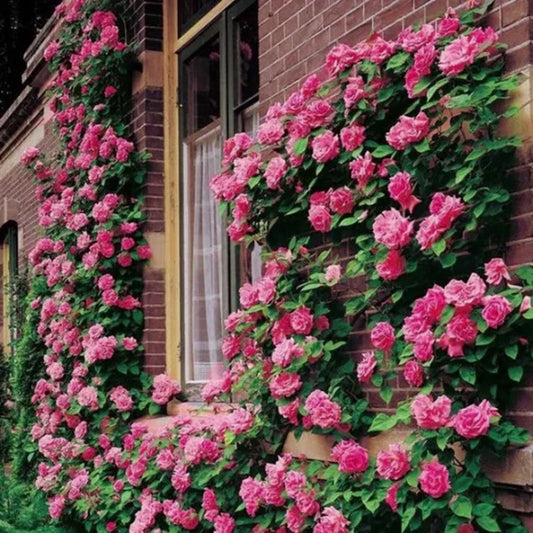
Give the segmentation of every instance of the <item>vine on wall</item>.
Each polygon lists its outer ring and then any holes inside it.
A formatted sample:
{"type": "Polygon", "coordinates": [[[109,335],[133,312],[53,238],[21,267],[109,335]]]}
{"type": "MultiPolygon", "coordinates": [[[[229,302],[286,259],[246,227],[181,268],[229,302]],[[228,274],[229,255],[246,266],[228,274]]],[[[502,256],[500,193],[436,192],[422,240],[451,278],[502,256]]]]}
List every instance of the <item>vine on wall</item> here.
{"type": "Polygon", "coordinates": [[[51,517],[79,516],[88,531],[231,531],[340,533],[354,531],[524,532],[519,520],[498,506],[493,485],[481,470],[481,456],[527,442],[527,434],[502,414],[531,357],[529,319],[533,269],[525,266],[512,273],[498,256],[504,243],[503,224],[509,198],[505,171],[518,139],[498,134],[498,123],[518,110],[499,110],[518,79],[503,76],[502,47],[495,32],[478,24],[489,5],[471,6],[459,16],[451,9],[435,23],[407,28],[392,42],[375,35],[354,47],[338,45],[327,56],[324,74],[310,76],[286,102],[270,107],[255,139],[240,133],[224,143],[224,171],[212,179],[212,191],[231,221],[227,232],[234,241],[259,242],[264,248],[263,278],[240,288],[240,309],[228,316],[222,350],[229,363],[222,380],[207,385],[203,393],[208,403],[236,392],[248,393],[244,403],[211,416],[181,417],[155,435],[139,422],[129,425],[133,417],[164,404],[180,390],[167,376],[155,377],[151,399],[146,392],[150,381],[140,371],[140,264],[149,255],[140,230],[144,157],[127,138],[124,120],[128,73],[134,53],[120,41],[112,2],[75,0],[59,7],[64,20],[62,38],[45,53],[56,75],[53,109],[63,145],[51,162],[29,149],[24,158],[39,179],[40,218],[47,234],[31,255],[42,286],[32,305],[46,351],[47,379],[38,382],[33,399],[39,420],[31,432],[43,457],[36,484],[48,493],[51,517]],[[334,441],[329,464],[280,453],[286,431],[326,434],[334,441]],[[371,457],[360,438],[411,423],[410,436],[371,457]],[[353,329],[368,321],[372,348],[354,357],[353,329]],[[377,389],[390,414],[371,411],[367,397],[370,385],[377,389]],[[402,382],[409,384],[408,398],[393,397],[402,382]],[[350,259],[341,262],[342,250],[349,246],[350,259]]]}

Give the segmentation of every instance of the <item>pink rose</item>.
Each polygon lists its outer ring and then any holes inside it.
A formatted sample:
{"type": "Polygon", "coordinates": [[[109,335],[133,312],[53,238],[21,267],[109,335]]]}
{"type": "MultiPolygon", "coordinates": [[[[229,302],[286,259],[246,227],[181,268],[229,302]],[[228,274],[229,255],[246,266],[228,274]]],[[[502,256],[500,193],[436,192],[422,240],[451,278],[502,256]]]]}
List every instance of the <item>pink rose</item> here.
{"type": "Polygon", "coordinates": [[[154,377],[153,382],[152,400],[159,405],[165,405],[174,395],[178,394],[181,390],[177,382],[169,377],[165,374],[161,374],[154,377]]]}
{"type": "Polygon", "coordinates": [[[450,490],[449,472],[445,466],[441,464],[436,459],[429,463],[425,462],[422,466],[422,471],[419,477],[419,482],[421,490],[433,498],[439,498],[450,490]]]}
{"type": "Polygon", "coordinates": [[[492,285],[498,285],[504,279],[510,282],[511,278],[507,268],[502,258],[494,258],[484,265],[485,269],[485,274],[487,282],[492,285]]]}
{"type": "Polygon", "coordinates": [[[345,518],[343,514],[332,506],[328,506],[323,509],[320,517],[317,523],[313,529],[313,533],[349,533],[349,528],[350,522],[345,518]]]}
{"type": "Polygon", "coordinates": [[[506,298],[499,295],[493,295],[483,298],[484,306],[481,315],[489,327],[495,329],[502,325],[507,317],[512,311],[512,307],[510,303],[506,298]]]}
{"type": "Polygon", "coordinates": [[[243,480],[240,487],[239,494],[245,505],[246,511],[249,516],[254,517],[256,514],[263,499],[264,493],[263,483],[253,478],[249,477],[243,480]]]}
{"type": "Polygon", "coordinates": [[[298,419],[299,407],[301,402],[299,398],[298,398],[285,405],[278,405],[278,411],[281,416],[286,419],[294,425],[298,425],[298,419]]]}
{"type": "Polygon", "coordinates": [[[334,133],[328,130],[324,133],[314,138],[311,143],[312,149],[312,157],[319,163],[324,163],[338,156],[339,152],[339,139],[334,133]]]}
{"type": "Polygon", "coordinates": [[[384,261],[376,264],[376,270],[379,276],[383,279],[390,281],[394,280],[401,276],[405,271],[405,260],[399,251],[395,249],[391,249],[388,253],[384,261]]]}
{"type": "Polygon", "coordinates": [[[399,483],[394,483],[387,491],[385,499],[385,501],[389,506],[393,512],[396,512],[398,507],[397,504],[397,494],[399,487],[399,483]]]}
{"type": "Polygon", "coordinates": [[[351,109],[356,103],[366,96],[365,89],[365,82],[361,76],[355,76],[348,79],[348,84],[344,90],[343,99],[347,110],[351,109]]]}
{"type": "Polygon", "coordinates": [[[480,304],[486,291],[486,286],[482,279],[477,274],[473,273],[466,282],[454,279],[447,284],[444,289],[444,295],[446,303],[454,306],[458,308],[467,307],[480,304]]]}
{"type": "Polygon", "coordinates": [[[329,231],[331,227],[332,217],[329,211],[325,206],[319,205],[311,205],[309,212],[308,218],[312,226],[315,230],[320,232],[325,233],[329,231]]]}
{"type": "Polygon", "coordinates": [[[478,333],[477,323],[469,318],[465,313],[457,312],[447,325],[445,335],[439,341],[442,347],[447,348],[449,357],[455,357],[464,355],[462,346],[474,344],[478,333]]]}
{"type": "Polygon", "coordinates": [[[432,332],[428,330],[419,334],[416,339],[413,348],[415,358],[421,362],[426,362],[431,360],[434,356],[433,349],[435,338],[432,332]]]}
{"type": "Polygon", "coordinates": [[[458,528],[457,533],[476,533],[476,531],[472,524],[470,523],[466,523],[468,524],[463,524],[458,528]]]}
{"type": "Polygon", "coordinates": [[[374,352],[364,352],[362,355],[362,360],[358,363],[356,372],[358,379],[361,383],[369,383],[371,379],[375,369],[377,362],[375,357],[374,352]]]}
{"type": "Polygon", "coordinates": [[[304,118],[311,128],[316,128],[328,125],[330,123],[334,113],[334,110],[330,103],[323,99],[318,99],[312,101],[307,107],[304,112],[304,118]]]}
{"type": "Polygon", "coordinates": [[[397,172],[390,180],[388,186],[388,191],[392,199],[397,201],[403,209],[412,212],[414,208],[421,201],[412,194],[412,187],[410,181],[411,175],[406,172],[397,172]]]}
{"type": "Polygon", "coordinates": [[[290,313],[290,323],[292,328],[295,333],[300,334],[307,335],[311,332],[313,325],[313,316],[310,309],[305,306],[303,306],[290,313]]]}
{"type": "Polygon", "coordinates": [[[418,142],[428,136],[429,132],[429,119],[424,112],[420,112],[416,117],[401,116],[399,120],[389,131],[386,135],[386,139],[389,145],[395,149],[399,150],[403,150],[409,146],[410,144],[418,142]]]}
{"type": "Polygon", "coordinates": [[[394,443],[389,445],[388,451],[382,450],[378,452],[376,464],[378,474],[385,479],[397,480],[403,477],[410,469],[409,456],[406,450],[398,444],[394,443]]]}
{"type": "Polygon", "coordinates": [[[121,386],[117,386],[110,391],[110,399],[115,405],[118,410],[123,412],[131,410],[133,407],[133,401],[127,389],[121,386]]]}
{"type": "Polygon", "coordinates": [[[478,44],[467,36],[460,36],[445,47],[440,56],[439,63],[440,70],[447,76],[455,76],[461,73],[465,68],[473,63],[478,52],[478,44]]]}
{"type": "Polygon", "coordinates": [[[358,53],[352,48],[344,44],[339,44],[331,49],[327,55],[325,65],[327,71],[330,76],[334,76],[350,67],[359,61],[360,57],[358,53]]]}
{"type": "Polygon", "coordinates": [[[457,32],[460,26],[460,22],[456,15],[456,11],[452,8],[448,8],[446,14],[440,21],[438,25],[437,31],[438,37],[447,37],[452,35],[457,32]]]}
{"type": "Polygon", "coordinates": [[[352,151],[362,145],[365,139],[365,127],[356,123],[348,127],[343,128],[340,133],[340,138],[342,146],[348,151],[352,151]]]}
{"type": "Polygon", "coordinates": [[[435,42],[435,30],[432,24],[423,24],[418,31],[413,31],[412,27],[410,26],[401,31],[397,40],[399,45],[407,52],[415,52],[426,44],[435,42]]]}
{"type": "Polygon", "coordinates": [[[227,513],[220,513],[214,520],[214,533],[232,533],[235,529],[235,520],[227,513]]]}
{"type": "Polygon", "coordinates": [[[240,303],[243,309],[247,309],[255,305],[259,302],[258,291],[257,287],[246,282],[239,290],[240,303]]]}
{"type": "Polygon", "coordinates": [[[372,157],[368,150],[363,156],[359,156],[353,161],[349,163],[351,178],[357,181],[360,188],[364,188],[367,184],[370,178],[374,175],[376,168],[376,164],[373,162],[372,157]]]}
{"type": "Polygon", "coordinates": [[[284,340],[274,348],[272,355],[272,360],[275,364],[280,366],[285,367],[289,366],[294,358],[298,358],[303,355],[304,351],[292,338],[284,340]]]}
{"type": "Polygon", "coordinates": [[[326,270],[325,275],[325,279],[328,283],[332,283],[333,284],[338,282],[342,274],[342,268],[339,264],[335,264],[333,265],[329,265],[326,270]]]}
{"type": "Polygon", "coordinates": [[[284,134],[284,127],[282,123],[277,119],[270,119],[265,122],[259,126],[257,133],[257,139],[259,143],[266,145],[273,145],[279,142],[282,138],[284,134]]]}
{"type": "Polygon", "coordinates": [[[471,405],[460,410],[452,419],[452,425],[458,434],[467,439],[473,439],[487,434],[490,427],[490,418],[499,416],[498,412],[487,400],[483,400],[479,405],[471,405]]]}
{"type": "Polygon", "coordinates": [[[343,440],[333,447],[331,451],[331,458],[339,463],[339,471],[346,473],[356,473],[363,472],[369,467],[369,456],[368,451],[353,440],[343,440]]]}
{"type": "Polygon", "coordinates": [[[373,224],[373,230],[375,241],[391,249],[401,248],[409,243],[413,230],[413,222],[402,216],[400,212],[395,209],[390,209],[377,216],[373,224]]]}
{"type": "Polygon", "coordinates": [[[287,163],[282,157],[278,156],[272,158],[268,163],[264,174],[268,188],[273,190],[278,189],[281,180],[287,170],[287,163]]]}
{"type": "Polygon", "coordinates": [[[531,309],[531,297],[526,295],[527,296],[524,296],[520,306],[519,311],[520,313],[524,313],[528,310],[531,309]]]}
{"type": "Polygon", "coordinates": [[[353,212],[354,204],[353,195],[351,190],[347,187],[343,187],[334,190],[330,193],[329,198],[329,204],[330,208],[334,213],[343,214],[349,214],[353,212]]]}
{"type": "Polygon", "coordinates": [[[413,360],[409,360],[406,364],[404,368],[404,377],[408,384],[414,387],[421,387],[424,382],[424,373],[423,368],[420,364],[413,360]]]}
{"type": "Polygon", "coordinates": [[[440,396],[437,400],[433,401],[430,395],[417,395],[411,403],[411,413],[415,418],[418,426],[424,429],[428,429],[435,430],[447,426],[450,420],[451,404],[451,399],[444,395],[440,396]]]}
{"type": "Polygon", "coordinates": [[[269,384],[269,388],[272,395],[275,399],[290,397],[302,387],[302,383],[299,375],[293,373],[283,372],[272,378],[269,384]]]}
{"type": "Polygon", "coordinates": [[[314,390],[306,399],[304,406],[308,413],[308,417],[311,424],[323,428],[331,428],[335,427],[340,423],[342,414],[341,411],[340,406],[329,398],[328,394],[320,390],[314,390]]]}
{"type": "Polygon", "coordinates": [[[380,349],[385,351],[389,351],[392,347],[395,341],[395,332],[393,327],[389,323],[385,322],[378,322],[371,331],[371,340],[372,344],[375,348],[380,349]]]}
{"type": "Polygon", "coordinates": [[[21,157],[21,161],[24,165],[28,165],[39,156],[40,152],[38,148],[34,147],[29,147],[24,150],[24,151],[21,157]]]}

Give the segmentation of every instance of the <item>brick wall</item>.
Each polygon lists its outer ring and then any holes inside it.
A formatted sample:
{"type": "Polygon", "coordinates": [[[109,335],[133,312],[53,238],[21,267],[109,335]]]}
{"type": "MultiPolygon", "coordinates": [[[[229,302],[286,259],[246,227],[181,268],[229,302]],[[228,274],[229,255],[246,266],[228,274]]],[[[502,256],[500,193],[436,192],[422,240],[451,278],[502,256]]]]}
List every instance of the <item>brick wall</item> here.
{"type": "Polygon", "coordinates": [[[145,209],[147,216],[146,233],[154,254],[154,259],[144,272],[144,289],[142,301],[145,314],[145,327],[143,341],[145,349],[145,369],[152,374],[165,372],[166,362],[165,339],[165,303],[163,262],[160,257],[165,252],[155,244],[163,241],[157,237],[164,233],[164,194],[163,173],[164,169],[163,118],[163,77],[158,75],[158,69],[162,64],[162,0],[130,0],[128,10],[129,27],[132,31],[131,40],[138,44],[140,68],[135,77],[133,85],[133,107],[131,119],[132,129],[137,147],[150,153],[151,157],[149,164],[145,198],[145,209]]]}

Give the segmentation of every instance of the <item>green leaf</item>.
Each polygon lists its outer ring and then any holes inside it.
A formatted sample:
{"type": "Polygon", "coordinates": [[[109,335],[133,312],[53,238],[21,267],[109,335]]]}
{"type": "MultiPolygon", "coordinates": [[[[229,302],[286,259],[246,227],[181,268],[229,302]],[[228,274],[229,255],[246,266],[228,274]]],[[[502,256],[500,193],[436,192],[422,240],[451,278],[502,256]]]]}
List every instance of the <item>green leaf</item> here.
{"type": "Polygon", "coordinates": [[[486,516],[491,515],[495,508],[495,505],[488,503],[481,503],[476,505],[475,505],[473,509],[473,514],[480,517],[482,516],[486,516]]]}
{"type": "Polygon", "coordinates": [[[368,431],[371,432],[379,432],[386,431],[393,428],[396,425],[397,421],[396,417],[392,417],[387,415],[383,413],[378,413],[375,417],[368,431]]]}
{"type": "Polygon", "coordinates": [[[456,263],[457,259],[457,255],[451,252],[443,256],[440,260],[440,262],[443,267],[444,268],[448,268],[452,266],[456,263]]]}
{"type": "Polygon", "coordinates": [[[414,145],[415,150],[420,153],[424,153],[430,150],[431,148],[429,142],[427,138],[424,138],[422,141],[414,145]]]}
{"type": "Polygon", "coordinates": [[[395,70],[401,67],[411,58],[411,54],[404,52],[400,52],[393,55],[389,60],[386,66],[387,69],[395,70]]]}
{"type": "Polygon", "coordinates": [[[489,532],[500,532],[501,530],[497,522],[493,519],[488,516],[480,516],[482,517],[477,517],[476,520],[477,524],[486,531],[489,532]]]}
{"type": "Polygon", "coordinates": [[[459,369],[459,373],[462,379],[467,383],[474,385],[476,382],[476,369],[469,366],[463,366],[459,369]]]}
{"type": "Polygon", "coordinates": [[[520,382],[522,379],[524,371],[522,366],[513,366],[508,368],[508,375],[510,379],[516,382],[520,382]]]}
{"type": "Polygon", "coordinates": [[[472,503],[467,497],[463,496],[459,496],[450,506],[455,515],[464,518],[470,519],[472,516],[472,503]]]}
{"type": "Polygon", "coordinates": [[[439,256],[446,250],[446,242],[444,239],[440,239],[431,246],[431,248],[436,255],[439,256]]]}
{"type": "Polygon", "coordinates": [[[515,360],[518,354],[518,345],[516,344],[512,345],[505,348],[505,352],[508,357],[515,360]]]}
{"type": "Polygon", "coordinates": [[[388,156],[392,154],[394,150],[389,146],[387,145],[379,145],[371,154],[372,156],[376,158],[383,158],[388,156]]]}
{"type": "Polygon", "coordinates": [[[292,148],[292,151],[294,155],[299,156],[303,155],[307,148],[308,144],[308,138],[307,137],[303,138],[297,139],[292,148]]]}
{"type": "Polygon", "coordinates": [[[380,392],[380,396],[386,404],[389,404],[392,399],[393,393],[392,388],[388,386],[386,386],[381,388],[380,392]]]}
{"type": "Polygon", "coordinates": [[[444,86],[449,80],[446,77],[433,84],[429,88],[426,95],[428,100],[432,100],[431,99],[437,90],[444,86]]]}
{"type": "Polygon", "coordinates": [[[455,180],[455,184],[458,184],[462,182],[467,175],[471,172],[472,172],[473,168],[469,166],[462,168],[456,172],[455,180]]]}

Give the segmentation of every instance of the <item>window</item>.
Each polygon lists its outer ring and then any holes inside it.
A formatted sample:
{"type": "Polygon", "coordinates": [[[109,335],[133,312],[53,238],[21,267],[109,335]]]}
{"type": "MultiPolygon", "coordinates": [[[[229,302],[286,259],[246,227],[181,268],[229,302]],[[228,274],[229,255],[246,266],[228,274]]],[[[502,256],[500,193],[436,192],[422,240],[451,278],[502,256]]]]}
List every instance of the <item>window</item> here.
{"type": "MultiPolygon", "coordinates": [[[[180,134],[179,138],[182,211],[181,226],[181,251],[184,376],[186,383],[202,382],[219,377],[223,370],[224,363],[220,348],[224,318],[236,303],[240,261],[237,248],[229,245],[223,219],[218,213],[209,186],[210,179],[220,171],[223,140],[237,131],[243,130],[253,133],[258,125],[257,103],[259,82],[258,51],[257,1],[242,0],[234,2],[182,48],[178,51],[179,103],[180,134]]],[[[184,24],[207,6],[212,6],[213,2],[190,2],[185,0],[178,5],[178,17],[186,12],[184,24]]]]}
{"type": "Polygon", "coordinates": [[[4,350],[8,353],[12,350],[13,341],[17,338],[16,324],[16,320],[13,319],[16,312],[16,296],[15,292],[18,274],[18,233],[17,224],[13,222],[9,222],[5,224],[0,232],[0,243],[2,254],[2,297],[3,339],[4,350]]]}

